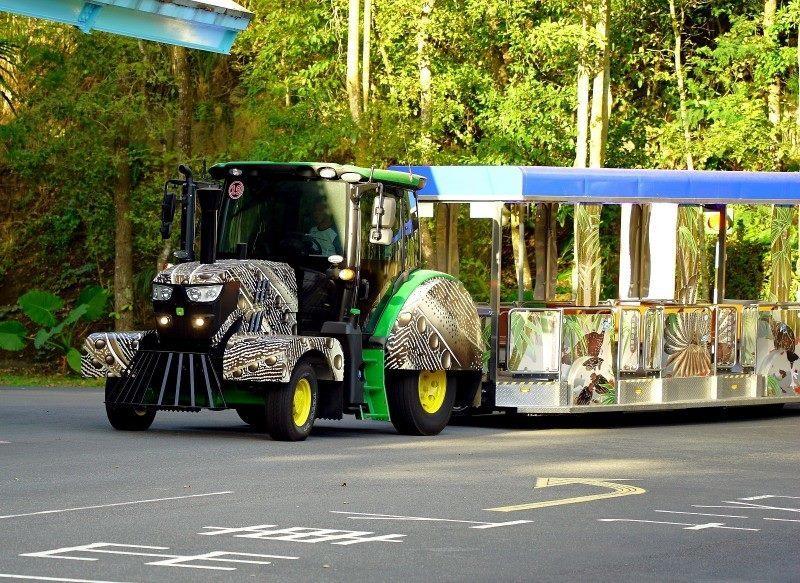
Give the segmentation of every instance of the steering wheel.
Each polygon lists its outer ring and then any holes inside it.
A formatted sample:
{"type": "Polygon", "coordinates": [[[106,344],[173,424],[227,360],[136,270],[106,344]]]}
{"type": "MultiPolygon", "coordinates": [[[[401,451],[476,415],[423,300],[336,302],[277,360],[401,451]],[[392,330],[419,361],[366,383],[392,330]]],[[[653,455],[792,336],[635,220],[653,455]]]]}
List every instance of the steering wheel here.
{"type": "Polygon", "coordinates": [[[291,255],[322,255],[322,248],[318,240],[308,234],[300,232],[288,232],[281,241],[280,246],[291,255]]]}

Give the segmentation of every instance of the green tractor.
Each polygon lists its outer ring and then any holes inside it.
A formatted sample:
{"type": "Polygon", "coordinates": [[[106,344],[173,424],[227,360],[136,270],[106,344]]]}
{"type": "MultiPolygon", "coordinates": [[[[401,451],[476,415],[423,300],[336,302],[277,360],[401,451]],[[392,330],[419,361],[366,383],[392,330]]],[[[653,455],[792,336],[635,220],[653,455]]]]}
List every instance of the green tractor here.
{"type": "Polygon", "coordinates": [[[436,435],[446,426],[454,407],[468,407],[481,386],[483,346],[478,312],[460,281],[445,273],[421,269],[416,192],[424,186],[424,178],[410,173],[317,163],[232,162],[212,166],[210,183],[196,182],[188,168],[180,167],[182,178],[166,182],[162,207],[161,236],[169,238],[176,211],[180,206],[180,247],[173,263],[155,276],[152,289],[153,327],[142,331],[93,333],[85,340],[82,375],[106,378],[105,403],[110,424],[120,430],[146,430],[159,410],[235,409],[244,421],[278,440],[304,440],[317,418],[340,419],[347,413],[361,419],[390,420],[401,434],[436,435]],[[195,206],[201,208],[199,257],[195,257],[195,206]]]}

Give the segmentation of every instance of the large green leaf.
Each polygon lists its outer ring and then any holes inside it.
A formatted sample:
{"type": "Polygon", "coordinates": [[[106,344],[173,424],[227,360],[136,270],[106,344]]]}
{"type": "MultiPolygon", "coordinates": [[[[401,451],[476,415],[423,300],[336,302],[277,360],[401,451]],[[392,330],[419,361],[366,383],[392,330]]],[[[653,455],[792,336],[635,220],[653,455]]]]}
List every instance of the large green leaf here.
{"type": "Polygon", "coordinates": [[[19,298],[18,302],[23,311],[33,322],[42,326],[52,327],[56,325],[57,321],[55,312],[63,306],[63,302],[61,298],[52,293],[38,290],[31,290],[19,298]]]}
{"type": "Polygon", "coordinates": [[[87,320],[94,321],[104,316],[106,312],[106,307],[108,300],[108,292],[103,288],[99,286],[90,286],[83,290],[79,296],[76,303],[77,306],[86,305],[87,309],[83,316],[87,320]]]}
{"type": "Polygon", "coordinates": [[[81,367],[81,355],[78,350],[74,348],[70,348],[66,355],[66,360],[71,369],[76,372],[80,373],[81,367]]]}
{"type": "Polygon", "coordinates": [[[23,349],[25,344],[25,338],[27,331],[23,325],[16,321],[4,321],[0,323],[0,349],[11,351],[18,351],[23,349]]]}
{"type": "Polygon", "coordinates": [[[64,326],[68,326],[73,324],[88,313],[89,309],[89,304],[79,304],[69,312],[66,318],[59,325],[59,332],[64,326]]]}
{"type": "Polygon", "coordinates": [[[41,328],[37,332],[34,338],[34,347],[39,351],[53,335],[55,329],[41,328]]]}

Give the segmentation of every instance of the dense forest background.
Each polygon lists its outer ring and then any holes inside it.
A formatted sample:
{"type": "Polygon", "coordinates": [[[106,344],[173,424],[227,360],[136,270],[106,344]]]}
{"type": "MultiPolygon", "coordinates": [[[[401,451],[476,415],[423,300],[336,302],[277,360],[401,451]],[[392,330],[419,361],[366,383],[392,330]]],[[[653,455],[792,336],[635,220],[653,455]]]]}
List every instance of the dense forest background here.
{"type": "MultiPolygon", "coordinates": [[[[71,27],[11,16],[0,16],[0,304],[0,318],[15,317],[17,297],[35,287],[73,298],[88,285],[101,285],[114,295],[112,318],[127,329],[145,320],[151,278],[170,250],[156,234],[162,184],[183,161],[199,172],[217,161],[229,159],[314,160],[381,166],[392,164],[505,164],[747,170],[797,170],[800,165],[800,114],[798,84],[800,0],[640,0],[242,0],[257,16],[226,57],[102,34],[85,35],[71,27]]],[[[771,208],[736,207],[730,237],[728,287],[730,297],[768,297],[760,276],[769,270],[770,230],[776,228],[771,208]]],[[[458,269],[477,298],[488,293],[488,224],[468,220],[465,207],[458,218],[458,269]]],[[[604,267],[602,296],[614,296],[619,212],[603,209],[601,227],[604,267]]],[[[569,295],[572,206],[560,209],[558,293],[569,295]]],[[[516,220],[526,220],[532,250],[537,209],[508,220],[505,282],[513,281],[512,233],[516,220]]],[[[447,232],[429,223],[426,261],[442,264],[432,243],[447,232]]],[[[786,230],[791,266],[796,263],[796,229],[786,230]]],[[[535,254],[531,253],[525,268],[535,275],[535,254]]]]}

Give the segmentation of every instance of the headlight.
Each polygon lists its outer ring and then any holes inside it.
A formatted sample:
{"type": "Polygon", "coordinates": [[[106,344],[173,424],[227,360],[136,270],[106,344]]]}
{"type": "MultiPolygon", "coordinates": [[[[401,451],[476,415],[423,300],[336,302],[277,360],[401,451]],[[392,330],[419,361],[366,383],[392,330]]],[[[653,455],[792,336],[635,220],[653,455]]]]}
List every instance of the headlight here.
{"type": "Polygon", "coordinates": [[[211,285],[209,286],[197,286],[187,287],[186,290],[187,297],[194,302],[211,302],[215,300],[219,297],[223,286],[221,285],[211,285]]]}
{"type": "Polygon", "coordinates": [[[154,284],[152,290],[152,300],[167,301],[172,297],[173,288],[169,286],[157,284],[154,284]]]}

